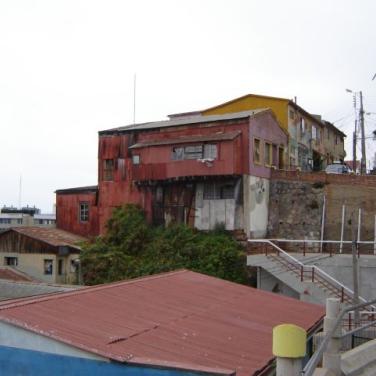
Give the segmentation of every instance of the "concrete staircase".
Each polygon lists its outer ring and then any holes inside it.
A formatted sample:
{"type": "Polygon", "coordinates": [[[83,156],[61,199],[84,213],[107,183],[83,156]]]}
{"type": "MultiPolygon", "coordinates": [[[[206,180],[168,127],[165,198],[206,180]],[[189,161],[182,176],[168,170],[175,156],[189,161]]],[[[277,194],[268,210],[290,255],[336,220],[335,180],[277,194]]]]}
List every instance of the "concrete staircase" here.
{"type": "Polygon", "coordinates": [[[326,290],[313,283],[305,277],[303,282],[300,277],[300,272],[288,266],[287,266],[276,257],[272,255],[265,256],[261,255],[255,256],[248,256],[248,265],[256,266],[261,268],[294,291],[299,294],[299,299],[301,300],[324,305],[326,298],[330,296],[326,290]]]}
{"type": "MultiPolygon", "coordinates": [[[[263,246],[257,249],[263,249],[263,254],[257,254],[249,255],[247,261],[247,265],[259,267],[263,269],[275,278],[299,294],[300,300],[308,301],[324,305],[327,298],[332,297],[340,299],[342,303],[351,304],[353,297],[353,291],[349,288],[341,283],[313,264],[317,260],[331,256],[315,252],[304,256],[293,256],[286,252],[269,240],[263,240],[263,246]]],[[[367,300],[360,298],[361,302],[367,300]]]]}

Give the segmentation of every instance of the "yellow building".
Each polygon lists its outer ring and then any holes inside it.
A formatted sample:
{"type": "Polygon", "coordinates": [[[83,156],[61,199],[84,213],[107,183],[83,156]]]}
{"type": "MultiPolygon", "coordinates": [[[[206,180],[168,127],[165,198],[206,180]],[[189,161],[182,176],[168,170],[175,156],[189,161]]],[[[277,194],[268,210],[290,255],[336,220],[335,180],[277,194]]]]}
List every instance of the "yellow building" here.
{"type": "Polygon", "coordinates": [[[329,153],[333,153],[333,147],[323,140],[325,136],[337,141],[335,154],[338,160],[343,160],[345,153],[343,139],[346,135],[341,132],[332,124],[322,121],[320,116],[313,115],[309,113],[292,100],[283,98],[251,94],[243,96],[201,111],[170,115],[170,118],[175,118],[194,115],[198,114],[203,115],[210,115],[246,111],[261,108],[270,108],[274,112],[281,127],[289,133],[289,145],[287,153],[285,157],[285,165],[290,169],[298,168],[305,170],[321,170],[334,158],[328,158],[329,153]]]}

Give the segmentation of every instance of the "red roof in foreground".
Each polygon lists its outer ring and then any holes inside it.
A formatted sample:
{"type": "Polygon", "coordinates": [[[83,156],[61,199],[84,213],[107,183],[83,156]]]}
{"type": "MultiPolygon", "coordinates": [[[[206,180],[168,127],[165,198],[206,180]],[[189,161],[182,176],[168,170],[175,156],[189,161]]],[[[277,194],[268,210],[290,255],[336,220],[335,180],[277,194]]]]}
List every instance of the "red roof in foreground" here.
{"type": "Polygon", "coordinates": [[[236,370],[237,376],[252,375],[266,366],[272,359],[272,327],[282,323],[292,323],[309,330],[323,317],[325,311],[322,307],[189,271],[183,270],[133,280],[85,288],[78,291],[55,294],[43,297],[0,303],[0,319],[43,335],[114,360],[131,363],[204,370],[214,370],[228,374],[236,370]]]}

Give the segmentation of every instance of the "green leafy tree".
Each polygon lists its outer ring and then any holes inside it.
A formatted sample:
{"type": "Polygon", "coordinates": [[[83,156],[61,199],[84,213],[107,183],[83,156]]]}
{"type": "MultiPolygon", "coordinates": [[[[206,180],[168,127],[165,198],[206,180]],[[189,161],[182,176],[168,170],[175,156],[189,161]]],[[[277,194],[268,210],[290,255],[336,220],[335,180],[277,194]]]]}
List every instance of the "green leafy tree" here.
{"type": "Polygon", "coordinates": [[[184,225],[172,225],[168,227],[152,227],[147,225],[144,214],[140,208],[134,205],[129,204],[115,210],[107,225],[106,235],[97,238],[94,242],[85,244],[81,255],[81,259],[84,282],[91,285],[136,277],[184,268],[241,283],[247,283],[246,255],[240,245],[223,229],[207,232],[201,232],[184,225]]]}

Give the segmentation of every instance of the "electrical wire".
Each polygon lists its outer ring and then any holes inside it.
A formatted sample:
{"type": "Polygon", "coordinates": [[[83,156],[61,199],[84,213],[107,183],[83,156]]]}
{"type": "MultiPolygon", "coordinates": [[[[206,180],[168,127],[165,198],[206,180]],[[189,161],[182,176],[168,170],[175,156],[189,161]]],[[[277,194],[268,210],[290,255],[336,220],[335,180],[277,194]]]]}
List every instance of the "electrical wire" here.
{"type": "Polygon", "coordinates": [[[334,124],[347,118],[354,115],[355,114],[351,113],[343,117],[332,122],[334,124]]]}

